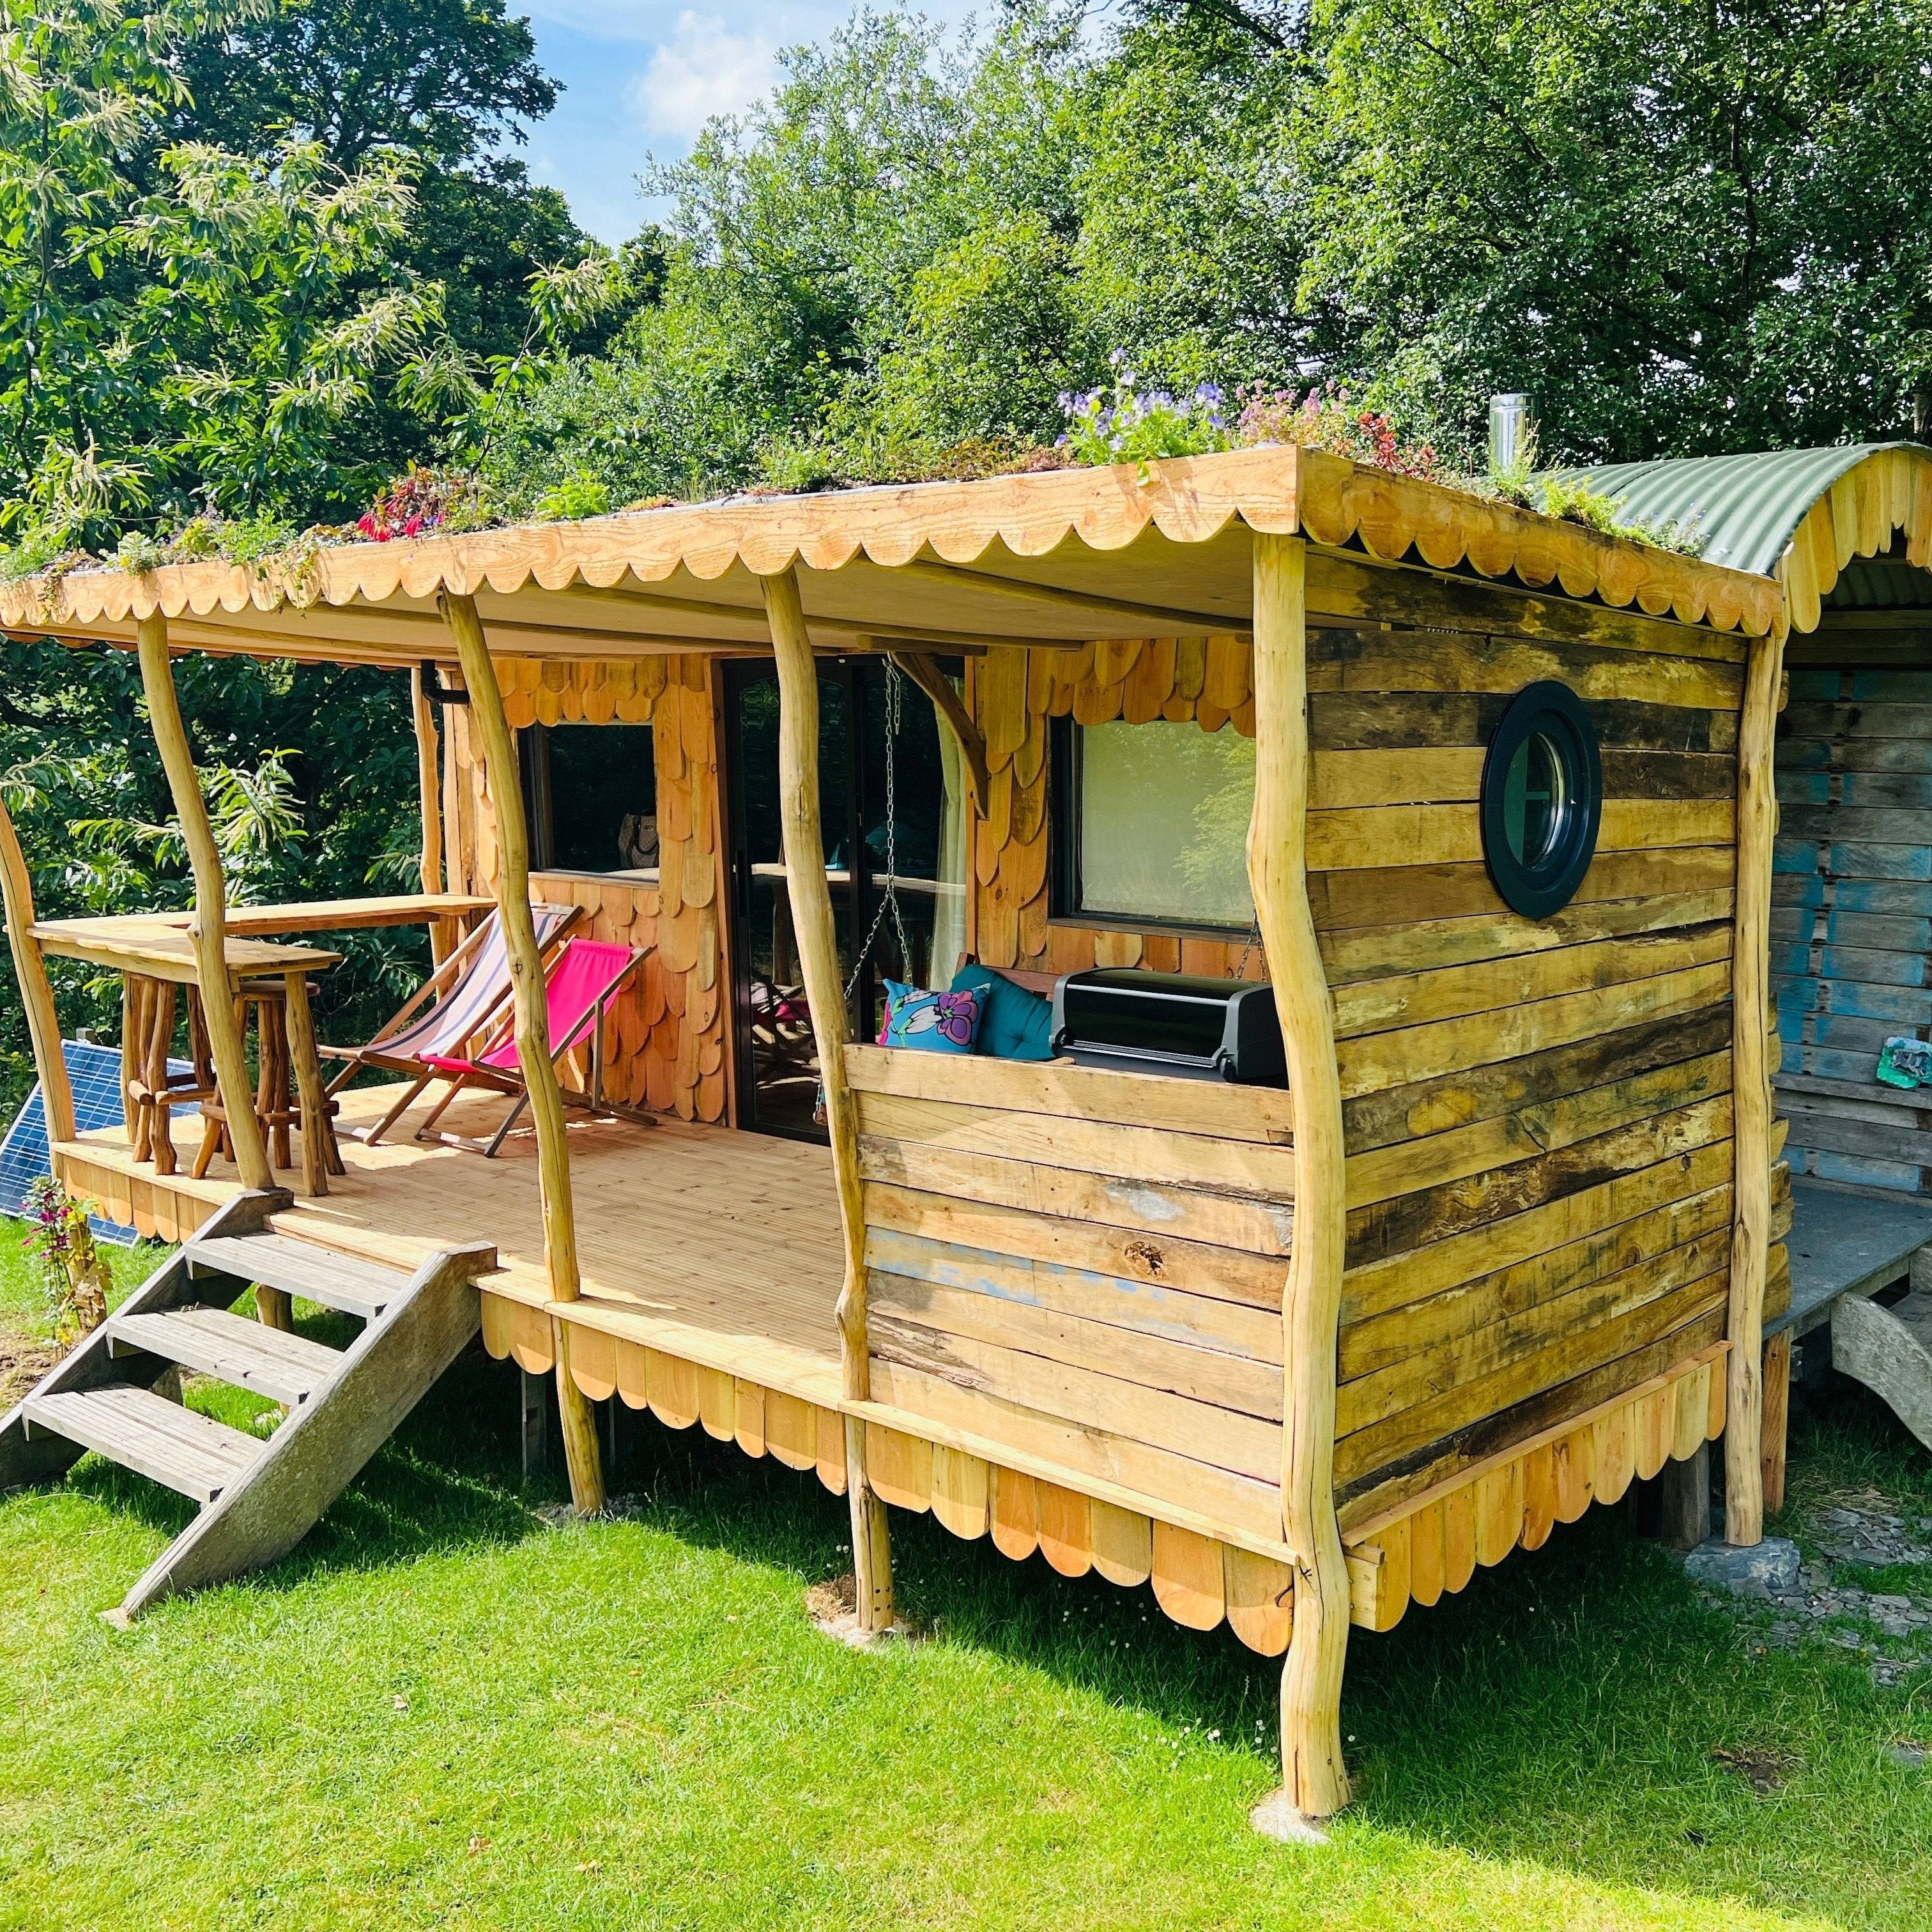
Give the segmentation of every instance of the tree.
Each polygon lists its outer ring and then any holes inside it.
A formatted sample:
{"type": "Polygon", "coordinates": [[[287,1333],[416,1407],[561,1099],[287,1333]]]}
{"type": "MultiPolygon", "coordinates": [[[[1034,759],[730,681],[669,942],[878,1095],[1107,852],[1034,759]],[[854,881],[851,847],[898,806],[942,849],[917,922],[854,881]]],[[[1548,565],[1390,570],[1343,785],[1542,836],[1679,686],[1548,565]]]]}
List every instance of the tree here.
{"type": "Polygon", "coordinates": [[[526,279],[536,269],[580,256],[586,244],[560,194],[531,184],[522,163],[504,151],[555,106],[559,87],[539,67],[528,20],[509,16],[502,0],[399,0],[377,8],[341,0],[272,0],[266,7],[194,37],[183,46],[181,67],[188,96],[170,117],[170,137],[260,158],[292,139],[314,143],[335,166],[351,172],[380,150],[396,148],[415,158],[416,214],[395,256],[419,280],[443,285],[447,328],[464,349],[485,356],[514,353],[527,321],[526,279]]]}
{"type": "Polygon", "coordinates": [[[1312,244],[1301,292],[1330,358],[1454,434],[1472,426],[1490,389],[1530,388],[1541,398],[1546,453],[1582,459],[1680,454],[1909,434],[1932,365],[1932,250],[1922,190],[1932,159],[1932,10],[1921,0],[1804,0],[1775,8],[1645,0],[1329,0],[1316,16],[1323,73],[1296,131],[1312,244]]]}

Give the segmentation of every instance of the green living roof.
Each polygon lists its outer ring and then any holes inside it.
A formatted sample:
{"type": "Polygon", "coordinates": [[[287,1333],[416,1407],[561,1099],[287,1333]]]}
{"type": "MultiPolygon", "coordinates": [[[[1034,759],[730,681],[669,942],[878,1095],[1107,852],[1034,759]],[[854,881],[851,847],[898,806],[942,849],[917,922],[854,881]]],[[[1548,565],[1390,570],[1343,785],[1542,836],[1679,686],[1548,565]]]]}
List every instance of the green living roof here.
{"type": "Polygon", "coordinates": [[[1649,524],[1690,526],[1705,539],[1701,554],[1705,562],[1770,576],[1807,512],[1846,472],[1880,451],[1917,446],[1892,442],[1600,466],[1561,472],[1616,500],[1623,516],[1649,524]]]}

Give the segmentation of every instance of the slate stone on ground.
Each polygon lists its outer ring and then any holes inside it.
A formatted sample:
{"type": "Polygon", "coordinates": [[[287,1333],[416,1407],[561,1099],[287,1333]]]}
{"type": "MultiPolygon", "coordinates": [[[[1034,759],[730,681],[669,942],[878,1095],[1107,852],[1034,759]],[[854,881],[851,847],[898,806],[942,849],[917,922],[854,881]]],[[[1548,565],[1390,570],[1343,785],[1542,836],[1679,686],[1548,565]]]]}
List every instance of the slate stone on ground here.
{"type": "Polygon", "coordinates": [[[1686,1574],[1694,1580],[1741,1595],[1766,1599],[1793,1591],[1798,1585],[1802,1562],[1796,1544],[1784,1538],[1768,1538],[1754,1546],[1739,1547],[1716,1541],[1707,1541],[1690,1552],[1685,1559],[1686,1574]]]}

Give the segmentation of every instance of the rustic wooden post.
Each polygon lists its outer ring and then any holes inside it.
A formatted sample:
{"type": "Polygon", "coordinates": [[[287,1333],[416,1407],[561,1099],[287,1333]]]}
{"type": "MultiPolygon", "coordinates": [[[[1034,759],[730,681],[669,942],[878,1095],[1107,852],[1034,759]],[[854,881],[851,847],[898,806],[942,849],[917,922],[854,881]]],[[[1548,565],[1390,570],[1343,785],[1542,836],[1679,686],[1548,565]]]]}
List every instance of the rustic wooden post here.
{"type": "MultiPolygon", "coordinates": [[[[859,1175],[856,1108],[846,1078],[843,1049],[850,1033],[827,879],[819,809],[818,763],[819,724],[817,673],[796,577],[790,570],[761,579],[780,691],[779,792],[788,884],[795,936],[820,1065],[844,1245],[843,1281],[837,1306],[845,1400],[855,1402],[869,1400],[863,1212],[859,1175]]],[[[860,1627],[867,1630],[890,1628],[893,1617],[890,1546],[885,1509],[867,1480],[863,1422],[848,1415],[845,1424],[847,1473],[860,1627]]]]}
{"type": "MultiPolygon", "coordinates": [[[[443,834],[440,788],[438,734],[434,708],[425,692],[420,666],[410,674],[412,713],[416,744],[422,839],[419,870],[422,889],[426,894],[437,895],[444,891],[443,834]]],[[[429,928],[433,959],[440,966],[448,952],[450,933],[447,922],[433,920],[429,928]]]]}
{"type": "MultiPolygon", "coordinates": [[[[549,1051],[544,973],[534,928],[530,895],[527,836],[513,739],[484,632],[472,597],[444,592],[439,606],[458,649],[487,782],[496,805],[500,856],[497,902],[512,978],[514,1037],[536,1136],[545,1256],[552,1299],[562,1303],[579,1298],[580,1286],[563,1102],[549,1051]]],[[[562,1435],[574,1504],[580,1514],[595,1514],[606,1501],[592,1405],[576,1384],[570,1368],[571,1324],[556,1322],[556,1374],[562,1435]]]]}
{"type": "Polygon", "coordinates": [[[275,1186],[263,1132],[254,1111],[253,1084],[248,1076],[242,1031],[226,962],[225,880],[201,787],[182,719],[170,662],[166,619],[159,610],[138,620],[138,656],[152,723],[195,880],[195,900],[189,930],[211,1053],[238,1174],[244,1188],[254,1192],[275,1186]]]}
{"type": "Polygon", "coordinates": [[[1345,1150],[1331,1004],[1308,897],[1304,856],[1310,762],[1307,723],[1304,541],[1258,532],[1254,539],[1253,688],[1256,736],[1256,784],[1246,850],[1250,878],[1283,1038],[1294,1105],[1295,1216],[1283,1309],[1285,1364],[1282,1498],[1285,1540],[1295,1552],[1293,1624],[1281,1692],[1282,1807],[1306,1819],[1327,1817],[1348,1801],[1340,1724],[1340,1702],[1350,1614],[1348,1581],[1333,1495],[1338,1328],[1344,1258],[1345,1150]]]}
{"type": "Polygon", "coordinates": [[[1762,1330],[1769,1244],[1771,1138],[1773,1112],[1766,1046],[1769,1018],[1768,925],[1773,847],[1778,819],[1774,788],[1774,734],[1787,619],[1782,612],[1772,632],[1750,642],[1738,740],[1732,1012],[1734,1203],[1728,1313],[1727,1397],[1724,1434],[1726,1540],[1732,1545],[1752,1546],[1762,1540],[1764,1502],[1761,1455],[1763,1392],[1761,1376],[1762,1330]]]}
{"type": "Polygon", "coordinates": [[[0,900],[3,900],[10,954],[28,1024],[32,1048],[42,1091],[50,1143],[72,1141],[76,1134],[74,1103],[51,986],[40,949],[30,932],[35,917],[31,878],[10,814],[0,796],[0,900]]]}

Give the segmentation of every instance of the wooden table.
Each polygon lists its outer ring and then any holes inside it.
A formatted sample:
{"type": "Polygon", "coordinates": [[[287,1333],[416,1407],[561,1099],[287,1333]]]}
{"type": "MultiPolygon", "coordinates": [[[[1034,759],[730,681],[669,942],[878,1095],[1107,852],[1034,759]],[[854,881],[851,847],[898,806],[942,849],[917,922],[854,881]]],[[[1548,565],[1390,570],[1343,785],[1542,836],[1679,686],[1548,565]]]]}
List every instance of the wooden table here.
{"type": "MultiPolygon", "coordinates": [[[[330,1163],[326,1102],[308,992],[308,974],[340,963],[341,955],[306,946],[270,943],[230,933],[224,938],[224,961],[230,983],[218,996],[236,999],[244,980],[280,979],[285,991],[290,1056],[300,1106],[304,1190],[312,1196],[326,1195],[330,1163]]],[[[124,1013],[131,1014],[143,999],[142,982],[196,988],[205,998],[184,914],[37,922],[29,933],[43,953],[118,972],[124,980],[124,1013]]],[[[165,1042],[158,1069],[150,1060],[138,1077],[144,1094],[160,1108],[157,1160],[172,1168],[172,1143],[167,1137],[165,1042]]],[[[136,1078],[130,1056],[134,1042],[124,1036],[124,1082],[136,1078]]],[[[220,1096],[224,1108],[254,1106],[253,1095],[220,1096]]],[[[172,1030],[172,992],[166,995],[172,1030]]]]}
{"type": "MultiPolygon", "coordinates": [[[[224,914],[224,930],[230,938],[258,938],[282,934],[380,928],[446,920],[462,922],[489,912],[496,903],[490,897],[466,895],[416,893],[359,898],[261,905],[230,905],[224,914]]],[[[148,932],[159,927],[185,932],[193,916],[188,910],[112,916],[100,918],[46,922],[47,927],[104,932],[113,928],[148,932]]]]}

